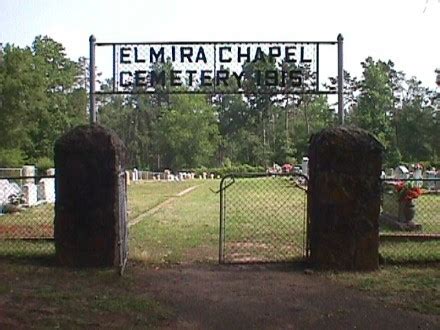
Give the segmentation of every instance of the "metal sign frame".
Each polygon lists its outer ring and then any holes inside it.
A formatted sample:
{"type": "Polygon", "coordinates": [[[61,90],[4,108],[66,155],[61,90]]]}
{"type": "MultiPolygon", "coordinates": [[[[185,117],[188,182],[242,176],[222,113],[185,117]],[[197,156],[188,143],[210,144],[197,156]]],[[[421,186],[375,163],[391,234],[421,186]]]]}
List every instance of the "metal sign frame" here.
{"type": "MultiPolygon", "coordinates": [[[[137,47],[147,47],[151,46],[164,47],[177,47],[188,48],[196,46],[201,47],[212,47],[213,57],[212,63],[204,58],[206,66],[212,65],[212,71],[214,71],[212,88],[205,89],[203,88],[194,90],[188,89],[175,89],[161,90],[161,93],[170,94],[208,94],[212,95],[221,94],[269,94],[273,95],[292,94],[312,94],[316,95],[323,94],[338,94],[338,111],[339,121],[342,125],[344,121],[343,104],[343,37],[339,34],[336,41],[220,41],[192,42],[188,41],[182,42],[141,42],[137,43],[129,42],[96,42],[96,39],[92,34],[89,39],[90,53],[89,73],[90,85],[89,83],[90,105],[90,123],[95,123],[97,119],[96,114],[96,95],[105,94],[153,94],[157,92],[156,87],[149,88],[132,88],[120,89],[120,81],[122,81],[122,77],[118,80],[116,79],[118,70],[117,59],[117,52],[126,47],[136,47],[136,57],[137,55],[137,47]],[[303,52],[306,45],[314,45],[315,55],[314,67],[315,79],[314,88],[300,89],[299,85],[290,89],[281,90],[276,86],[278,89],[263,90],[258,87],[255,91],[247,92],[241,87],[233,90],[217,90],[215,80],[217,78],[215,74],[218,65],[217,60],[223,48],[240,47],[239,45],[246,45],[246,47],[258,47],[264,45],[275,45],[275,48],[288,45],[293,45],[292,48],[299,46],[301,59],[303,59],[303,52]],[[338,68],[337,75],[337,90],[320,90],[319,75],[319,53],[320,45],[337,45],[338,68]],[[113,85],[111,91],[96,91],[96,47],[111,47],[113,55],[113,85]]],[[[130,54],[119,53],[120,62],[125,63],[132,63],[122,61],[130,54]]],[[[301,70],[297,70],[297,75],[298,79],[302,79],[302,74],[301,70]]],[[[148,64],[153,64],[150,56],[150,61],[143,59],[142,62],[148,64]]],[[[295,79],[295,75],[289,76],[291,79],[295,79]]],[[[156,60],[159,58],[156,52],[156,60]]]]}

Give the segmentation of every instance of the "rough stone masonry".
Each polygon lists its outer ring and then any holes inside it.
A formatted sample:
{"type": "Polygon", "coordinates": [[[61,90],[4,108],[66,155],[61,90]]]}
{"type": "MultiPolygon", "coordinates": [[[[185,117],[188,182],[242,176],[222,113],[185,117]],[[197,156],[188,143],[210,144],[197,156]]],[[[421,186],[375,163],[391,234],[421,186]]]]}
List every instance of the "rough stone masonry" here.
{"type": "Polygon", "coordinates": [[[379,256],[378,252],[379,240],[379,232],[378,219],[380,211],[380,177],[382,165],[383,146],[367,131],[351,127],[337,127],[325,129],[311,138],[309,149],[309,165],[308,208],[310,220],[309,232],[310,254],[311,262],[315,267],[325,269],[362,270],[373,270],[378,268],[379,256]]]}
{"type": "Polygon", "coordinates": [[[59,264],[66,266],[117,266],[119,262],[118,243],[119,221],[118,174],[125,169],[125,160],[126,150],[124,144],[114,132],[98,125],[87,125],[76,127],[57,140],[55,146],[56,186],[55,223],[55,237],[56,257],[59,264]]]}

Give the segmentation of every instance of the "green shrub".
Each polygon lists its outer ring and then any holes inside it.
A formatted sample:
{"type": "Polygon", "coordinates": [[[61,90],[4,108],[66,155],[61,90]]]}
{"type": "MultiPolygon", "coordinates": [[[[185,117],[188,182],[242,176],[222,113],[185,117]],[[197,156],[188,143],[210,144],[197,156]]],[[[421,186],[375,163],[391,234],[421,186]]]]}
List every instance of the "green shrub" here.
{"type": "Polygon", "coordinates": [[[41,174],[45,174],[47,169],[55,167],[54,166],[54,161],[51,159],[47,157],[40,157],[42,158],[38,158],[36,162],[36,167],[39,173],[41,174]]]}
{"type": "Polygon", "coordinates": [[[19,149],[0,149],[0,167],[22,167],[25,162],[24,155],[24,153],[19,149]]]}
{"type": "Polygon", "coordinates": [[[265,168],[262,166],[253,166],[247,164],[235,165],[212,168],[202,167],[188,170],[193,172],[197,175],[202,175],[203,172],[210,174],[218,175],[222,177],[233,173],[237,174],[254,173],[261,173],[265,172],[265,168]]]}

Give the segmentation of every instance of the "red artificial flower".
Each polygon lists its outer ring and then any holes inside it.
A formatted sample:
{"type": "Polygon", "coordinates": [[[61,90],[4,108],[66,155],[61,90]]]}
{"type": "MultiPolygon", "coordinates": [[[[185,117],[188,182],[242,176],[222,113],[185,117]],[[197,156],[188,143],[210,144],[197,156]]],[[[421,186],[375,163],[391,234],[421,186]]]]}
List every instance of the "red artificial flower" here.
{"type": "Polygon", "coordinates": [[[418,187],[414,186],[414,182],[409,182],[405,183],[405,182],[400,181],[395,184],[396,193],[397,192],[399,197],[399,201],[410,201],[417,198],[422,194],[422,190],[418,187]]]}

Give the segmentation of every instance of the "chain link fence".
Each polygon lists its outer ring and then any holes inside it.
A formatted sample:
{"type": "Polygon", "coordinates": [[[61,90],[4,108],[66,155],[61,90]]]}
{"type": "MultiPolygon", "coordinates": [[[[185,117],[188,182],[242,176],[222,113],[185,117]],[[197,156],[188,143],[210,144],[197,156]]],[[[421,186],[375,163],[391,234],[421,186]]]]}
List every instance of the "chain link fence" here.
{"type": "Polygon", "coordinates": [[[32,256],[54,254],[54,245],[53,241],[54,233],[54,213],[55,191],[55,180],[54,176],[29,177],[18,176],[14,177],[5,177],[0,180],[0,256],[32,256]]]}
{"type": "Polygon", "coordinates": [[[396,262],[415,262],[440,261],[440,178],[424,179],[412,179],[386,179],[382,180],[382,199],[381,212],[379,220],[380,230],[380,253],[385,261],[396,262]]]}
{"type": "Polygon", "coordinates": [[[220,232],[220,253],[219,258],[221,263],[283,262],[302,260],[305,254],[306,236],[306,192],[305,187],[307,183],[306,177],[298,175],[277,175],[255,174],[240,176],[227,176],[222,179],[220,189],[221,197],[220,232]]]}

